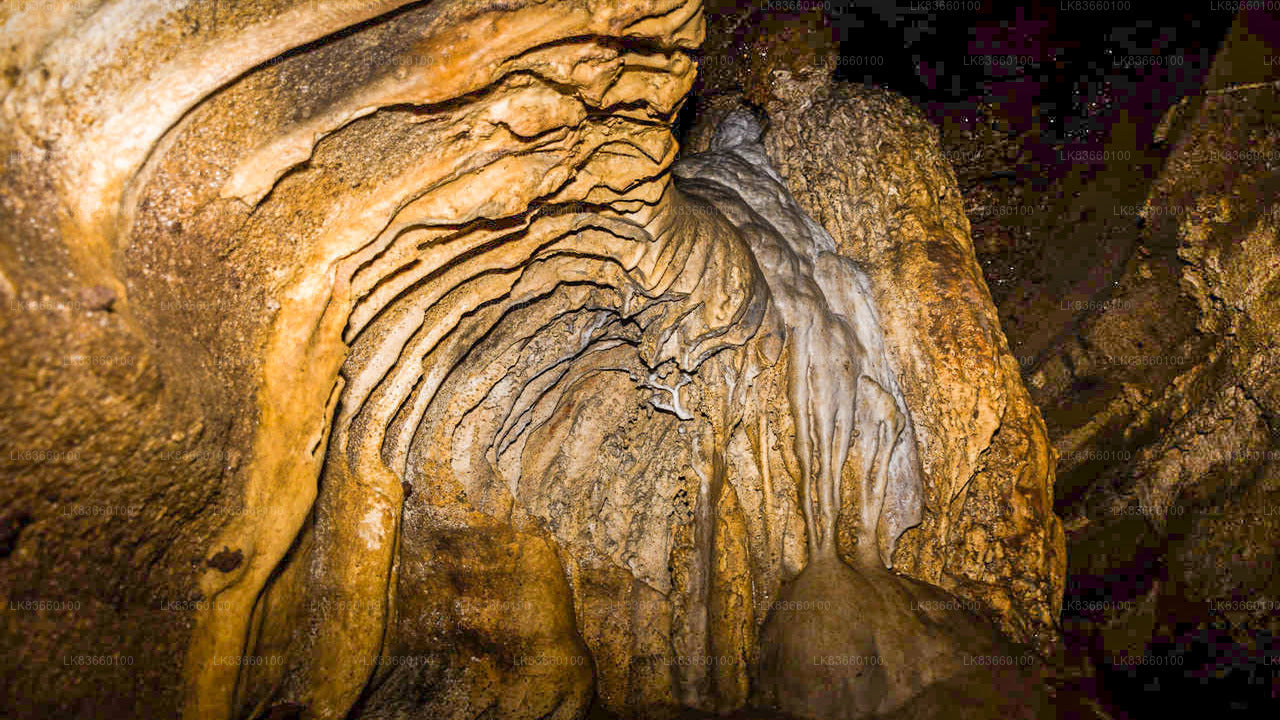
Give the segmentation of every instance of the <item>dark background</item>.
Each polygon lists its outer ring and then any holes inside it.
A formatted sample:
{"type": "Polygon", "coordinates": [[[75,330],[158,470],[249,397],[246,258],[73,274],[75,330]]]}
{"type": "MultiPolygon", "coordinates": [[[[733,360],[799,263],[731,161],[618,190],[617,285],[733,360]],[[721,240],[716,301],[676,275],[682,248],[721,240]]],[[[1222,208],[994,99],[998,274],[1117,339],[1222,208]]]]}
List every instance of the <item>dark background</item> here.
{"type": "Polygon", "coordinates": [[[1125,3],[1132,11],[1072,10],[1069,2],[1012,3],[981,1],[930,3],[894,2],[851,3],[829,0],[824,6],[840,41],[842,60],[836,74],[843,79],[884,85],[913,98],[938,121],[943,113],[958,114],[982,101],[1000,105],[1017,130],[1035,128],[1046,143],[1081,145],[1101,143],[1119,109],[1126,109],[1140,137],[1148,137],[1165,110],[1180,98],[1199,89],[1212,58],[1234,18],[1230,11],[1210,9],[1215,3],[1125,3]],[[1159,64],[1141,66],[1152,55],[1160,57],[1159,64]]]}

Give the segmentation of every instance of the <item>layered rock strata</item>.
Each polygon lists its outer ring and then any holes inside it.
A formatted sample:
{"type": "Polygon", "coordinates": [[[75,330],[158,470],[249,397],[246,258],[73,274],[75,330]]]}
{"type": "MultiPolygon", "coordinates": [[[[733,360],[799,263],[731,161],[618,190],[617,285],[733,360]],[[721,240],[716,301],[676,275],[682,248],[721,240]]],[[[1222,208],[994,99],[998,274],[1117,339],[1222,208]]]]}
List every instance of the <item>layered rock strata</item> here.
{"type": "Polygon", "coordinates": [[[221,3],[89,3],[23,8],[8,17],[3,123],[6,244],[0,252],[0,291],[7,301],[4,408],[5,597],[83,603],[70,614],[10,614],[5,634],[32,639],[11,664],[3,705],[47,714],[97,712],[218,718],[304,711],[314,716],[581,717],[591,702],[625,715],[657,715],[681,706],[726,711],[749,701],[763,627],[783,586],[816,557],[864,556],[935,583],[951,568],[954,589],[1020,641],[1052,636],[1051,599],[1060,582],[1043,431],[1014,390],[994,405],[963,387],[1010,364],[963,233],[948,254],[886,234],[872,238],[904,262],[857,268],[849,229],[815,213],[810,221],[785,194],[726,205],[693,168],[674,184],[672,122],[693,80],[703,18],[697,2],[272,3],[231,10],[221,3]],[[947,312],[927,296],[955,291],[986,334],[976,347],[933,339],[947,312]],[[93,651],[134,660],[94,669],[48,666],[51,658],[93,651]],[[990,505],[1008,501],[1009,520],[978,532],[990,505]]]}

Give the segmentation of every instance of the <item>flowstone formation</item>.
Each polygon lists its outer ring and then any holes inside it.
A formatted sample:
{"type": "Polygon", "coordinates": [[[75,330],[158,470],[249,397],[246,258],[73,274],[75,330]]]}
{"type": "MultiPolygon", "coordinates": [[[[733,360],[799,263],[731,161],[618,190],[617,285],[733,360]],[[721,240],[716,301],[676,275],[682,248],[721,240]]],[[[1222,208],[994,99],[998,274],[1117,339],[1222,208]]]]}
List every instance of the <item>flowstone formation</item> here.
{"type": "Polygon", "coordinates": [[[744,102],[762,109],[769,120],[762,140],[769,158],[799,206],[833,236],[839,254],[856,261],[868,277],[886,340],[911,412],[924,471],[924,514],[920,525],[902,536],[893,567],[994,610],[1003,633],[1049,654],[1054,649],[1066,567],[1062,526],[1053,514],[1054,459],[1041,416],[1023,384],[974,253],[969,224],[953,170],[941,146],[937,129],[905,98],[883,89],[833,81],[837,48],[820,14],[759,10],[760,20],[743,21],[744,10],[733,8],[710,16],[707,47],[746,52],[751,62],[719,62],[700,78],[697,118],[687,136],[688,150],[705,151],[719,121],[744,102]]]}
{"type": "Polygon", "coordinates": [[[850,259],[837,255],[833,238],[799,209],[765,154],[758,122],[743,110],[726,117],[712,143],[712,151],[683,161],[674,169],[682,190],[715,206],[743,236],[764,276],[771,307],[783,329],[788,360],[787,391],[795,431],[794,450],[800,473],[800,492],[810,558],[836,558],[837,517],[843,503],[842,482],[847,462],[853,462],[861,521],[859,558],[874,555],[890,567],[898,536],[921,520],[923,473],[908,410],[886,355],[878,314],[873,305],[867,278],[850,259]]]}
{"type": "MultiPolygon", "coordinates": [[[[275,2],[230,9],[218,2],[119,2],[24,7],[7,18],[0,163],[7,186],[2,221],[14,240],[0,249],[6,386],[0,387],[5,597],[76,602],[74,614],[9,615],[4,714],[215,718],[278,716],[581,718],[592,704],[631,718],[742,708],[765,686],[786,693],[804,673],[781,658],[796,641],[775,602],[808,586],[877,589],[846,624],[867,650],[899,663],[871,686],[844,675],[858,711],[908,708],[948,673],[897,675],[929,652],[992,652],[972,617],[911,611],[912,600],[970,601],[1016,641],[1052,643],[1051,598],[1060,590],[1044,436],[1019,395],[986,392],[1011,364],[969,247],[875,234],[877,247],[902,247],[902,276],[848,252],[849,239],[801,213],[785,163],[765,161],[749,116],[733,116],[712,155],[677,160],[671,125],[693,81],[704,22],[698,2],[275,2]],[[948,313],[985,322],[980,342],[954,343],[935,327],[948,313]],[[133,661],[74,667],[50,661],[92,648],[133,661]],[[974,501],[1006,500],[1016,514],[983,530],[974,501]],[[931,308],[959,296],[965,304],[938,313],[896,307],[906,296],[931,308]],[[889,572],[888,566],[956,590],[958,599],[889,572]]],[[[936,158],[936,138],[919,133],[922,151],[936,158]]]]}
{"type": "MultiPolygon", "coordinates": [[[[795,425],[795,454],[800,467],[800,495],[809,543],[807,567],[784,588],[777,609],[762,628],[759,686],[762,701],[804,718],[860,718],[893,713],[939,682],[973,682],[987,692],[965,693],[967,707],[991,712],[997,677],[988,667],[970,668],[975,658],[1015,658],[1012,646],[978,618],[960,611],[954,597],[939,588],[887,572],[899,536],[922,519],[923,474],[909,412],[890,363],[867,277],[852,260],[837,253],[834,239],[800,210],[765,153],[760,125],[743,110],[729,114],[711,141],[710,151],[682,161],[674,169],[679,188],[714,205],[741,232],[765,276],[772,305],[785,325],[790,409],[795,425]],[[847,462],[858,511],[858,544],[849,565],[837,553],[836,532],[847,462]]],[[[1033,718],[1036,711],[1032,674],[998,678],[1018,694],[1000,699],[1000,714],[1033,718]]]]}

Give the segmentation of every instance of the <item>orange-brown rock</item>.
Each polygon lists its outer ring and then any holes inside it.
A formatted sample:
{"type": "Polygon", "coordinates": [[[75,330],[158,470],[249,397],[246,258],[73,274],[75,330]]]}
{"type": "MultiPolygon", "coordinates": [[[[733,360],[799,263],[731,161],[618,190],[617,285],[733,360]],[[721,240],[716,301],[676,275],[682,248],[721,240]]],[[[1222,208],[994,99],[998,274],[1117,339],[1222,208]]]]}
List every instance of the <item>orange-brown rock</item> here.
{"type": "MultiPolygon", "coordinates": [[[[736,710],[749,700],[772,603],[817,553],[860,552],[981,603],[1018,641],[1044,627],[1060,572],[1042,426],[1016,381],[956,207],[925,202],[950,178],[936,166],[868,181],[863,168],[847,172],[781,155],[777,131],[764,138],[789,183],[733,200],[690,171],[674,182],[672,123],[693,83],[704,12],[694,0],[439,2],[132,3],[37,4],[6,11],[0,153],[6,192],[0,209],[2,329],[0,563],[8,654],[4,714],[220,718],[305,713],[309,716],[583,717],[590,703],[625,716],[736,710]],[[856,236],[900,221],[909,230],[856,236]]],[[[905,155],[868,150],[849,102],[793,96],[798,107],[822,101],[870,167],[892,166],[905,155]]],[[[920,144],[928,162],[932,137],[912,125],[899,142],[920,144]]]]}

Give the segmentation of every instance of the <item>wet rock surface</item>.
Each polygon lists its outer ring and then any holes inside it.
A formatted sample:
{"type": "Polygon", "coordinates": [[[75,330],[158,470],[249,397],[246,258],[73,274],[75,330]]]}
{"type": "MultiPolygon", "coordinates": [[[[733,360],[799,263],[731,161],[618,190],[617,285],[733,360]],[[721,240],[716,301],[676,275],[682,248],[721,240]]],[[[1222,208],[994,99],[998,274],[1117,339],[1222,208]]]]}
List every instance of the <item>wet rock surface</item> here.
{"type": "MultiPolygon", "coordinates": [[[[3,347],[0,550],[4,599],[30,603],[5,617],[7,683],[0,704],[8,715],[246,717],[672,717],[697,712],[776,717],[747,708],[781,702],[802,716],[1020,716],[1040,709],[1041,678],[966,665],[965,657],[1028,657],[1037,667],[1056,648],[1065,563],[1048,432],[1023,384],[975,255],[963,199],[935,130],[905,98],[830,80],[830,40],[807,32],[758,33],[743,90],[755,106],[746,116],[732,93],[698,115],[689,150],[714,149],[678,164],[672,127],[694,81],[705,10],[697,2],[271,3],[227,11],[220,4],[88,7],[74,24],[51,5],[19,16],[26,35],[5,49],[3,224],[14,240],[0,247],[3,347]],[[832,657],[867,653],[891,662],[864,678],[844,662],[809,673],[819,639],[832,657]],[[798,603],[839,601],[843,615],[796,614],[798,603]],[[78,655],[129,657],[132,664],[58,665],[78,655]],[[824,690],[844,683],[839,708],[824,690]]],[[[1152,476],[1177,474],[1157,460],[1206,435],[1260,448],[1269,385],[1245,385],[1152,458],[1152,476]],[[1253,425],[1225,429],[1223,420],[1257,406],[1253,425]]],[[[1266,324],[1267,284],[1232,294],[1215,270],[1234,261],[1205,245],[1197,304],[1245,304],[1266,324]]],[[[1202,522],[1189,535],[1224,543],[1228,525],[1202,522]]],[[[1200,576],[1195,553],[1180,555],[1180,577],[1200,576]]]]}
{"type": "MultiPolygon", "coordinates": [[[[1117,125],[1100,152],[1087,153],[1044,193],[1020,179],[1032,206],[1025,219],[995,223],[998,242],[978,243],[1002,320],[1059,456],[1055,506],[1066,522],[1069,563],[1063,625],[1072,662],[1110,708],[1137,716],[1182,707],[1224,707],[1246,714],[1275,708],[1277,675],[1265,663],[1275,653],[1274,542],[1260,537],[1274,527],[1275,421],[1274,386],[1276,233],[1274,199],[1276,144],[1274,68],[1263,59],[1280,37],[1271,18],[1242,12],[1208,68],[1201,72],[1203,87],[1181,100],[1152,97],[1170,110],[1151,136],[1135,137],[1117,125]]],[[[965,194],[987,202],[977,182],[965,194]]]]}
{"type": "Polygon", "coordinates": [[[1039,413],[1025,393],[972,251],[954,178],[938,150],[933,129],[906,101],[883,91],[836,85],[827,94],[819,90],[810,107],[781,98],[765,144],[801,204],[831,231],[842,251],[862,264],[878,293],[889,345],[908,378],[904,383],[917,427],[925,440],[926,473],[936,472],[927,504],[933,511],[917,530],[903,538],[911,559],[899,562],[906,572],[993,607],[1010,608],[1000,621],[1005,631],[1020,641],[1053,645],[1057,597],[1064,565],[1060,527],[1050,512],[1054,482],[1047,440],[1039,413]],[[886,281],[894,273],[905,273],[907,283],[886,281]],[[956,445],[947,438],[967,438],[956,445]],[[1021,537],[1016,545],[1003,538],[1021,537]]]}

